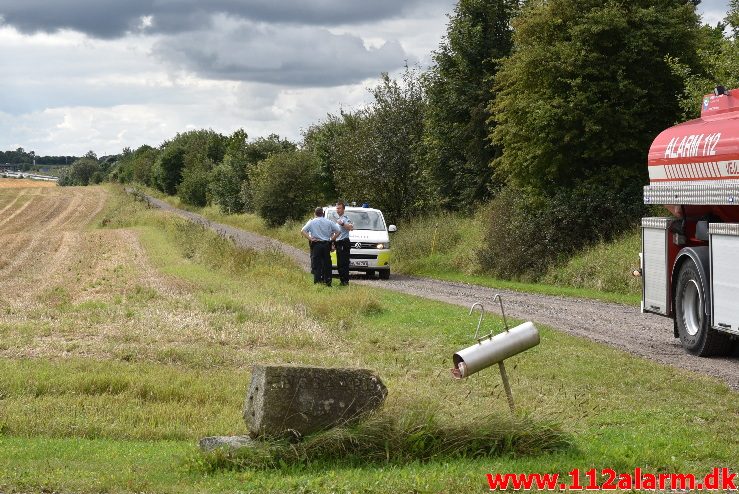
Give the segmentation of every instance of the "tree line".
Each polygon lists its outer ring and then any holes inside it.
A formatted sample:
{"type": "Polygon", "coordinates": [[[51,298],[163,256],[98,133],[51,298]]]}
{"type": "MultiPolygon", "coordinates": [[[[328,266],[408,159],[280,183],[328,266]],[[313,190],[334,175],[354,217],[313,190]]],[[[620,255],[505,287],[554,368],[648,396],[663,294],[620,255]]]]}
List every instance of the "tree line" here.
{"type": "Polygon", "coordinates": [[[27,165],[24,169],[30,169],[35,159],[36,165],[53,165],[58,166],[71,164],[79,158],[75,156],[39,156],[33,151],[26,151],[24,148],[20,147],[15,150],[0,151],[0,164],[27,165]]]}
{"type": "Polygon", "coordinates": [[[159,146],[124,150],[107,173],[114,180],[147,184],[197,207],[213,203],[226,213],[257,212],[272,226],[304,217],[312,206],[341,198],[372,203],[393,222],[439,211],[485,211],[485,222],[470,227],[487,230],[479,255],[484,267],[494,275],[516,278],[535,276],[587,244],[612,238],[633,227],[644,212],[640,190],[647,181],[646,152],[658,132],[699,112],[701,96],[718,84],[739,88],[739,0],[732,0],[726,21],[714,27],[702,24],[694,0],[460,0],[450,15],[446,36],[433,54],[433,65],[425,71],[409,66],[397,80],[384,74],[371,92],[371,102],[362,109],[331,113],[305,130],[299,143],[273,135],[250,140],[243,129],[226,136],[208,129],[181,133],[159,146]]]}

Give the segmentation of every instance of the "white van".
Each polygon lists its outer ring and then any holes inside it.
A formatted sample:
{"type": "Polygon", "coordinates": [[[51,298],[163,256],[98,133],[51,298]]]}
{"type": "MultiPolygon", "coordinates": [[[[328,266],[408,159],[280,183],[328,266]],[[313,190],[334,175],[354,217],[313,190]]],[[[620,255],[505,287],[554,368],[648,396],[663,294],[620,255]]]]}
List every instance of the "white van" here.
{"type": "MultiPolygon", "coordinates": [[[[376,271],[381,279],[389,279],[391,261],[389,232],[395,232],[397,229],[395,225],[386,225],[382,212],[378,209],[366,207],[353,207],[347,206],[344,213],[351,221],[354,227],[349,236],[351,244],[350,257],[350,271],[361,271],[373,276],[376,271]]],[[[324,208],[326,218],[335,221],[339,218],[334,206],[324,208]]],[[[333,270],[337,269],[336,252],[331,252],[333,270]]]]}

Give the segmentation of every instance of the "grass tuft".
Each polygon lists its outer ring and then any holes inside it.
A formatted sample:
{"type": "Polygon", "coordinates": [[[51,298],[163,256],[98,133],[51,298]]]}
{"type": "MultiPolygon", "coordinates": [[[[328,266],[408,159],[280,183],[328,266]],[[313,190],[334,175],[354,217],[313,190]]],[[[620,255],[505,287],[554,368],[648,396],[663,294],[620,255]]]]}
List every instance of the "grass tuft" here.
{"type": "Polygon", "coordinates": [[[188,461],[190,468],[199,472],[213,473],[223,469],[229,471],[290,468],[318,463],[329,463],[334,467],[373,464],[390,464],[399,465],[436,460],[490,458],[504,455],[523,456],[563,450],[570,447],[570,438],[555,424],[536,422],[528,418],[491,415],[460,418],[426,409],[406,411],[397,414],[386,411],[377,412],[361,422],[331,429],[311,435],[296,443],[285,440],[265,440],[254,446],[231,451],[221,449],[191,456],[188,461]]]}

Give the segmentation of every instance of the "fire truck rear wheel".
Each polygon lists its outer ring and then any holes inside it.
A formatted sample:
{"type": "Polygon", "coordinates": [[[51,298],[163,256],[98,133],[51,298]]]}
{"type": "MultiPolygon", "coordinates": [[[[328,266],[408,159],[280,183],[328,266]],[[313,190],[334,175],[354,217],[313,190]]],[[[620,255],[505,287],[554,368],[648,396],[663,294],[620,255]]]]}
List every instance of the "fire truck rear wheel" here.
{"type": "Polygon", "coordinates": [[[711,328],[709,318],[705,311],[706,297],[706,290],[698,270],[693,261],[686,261],[680,268],[674,294],[675,298],[674,303],[678,331],[682,346],[688,352],[695,355],[705,357],[727,353],[731,347],[729,337],[711,328]]]}

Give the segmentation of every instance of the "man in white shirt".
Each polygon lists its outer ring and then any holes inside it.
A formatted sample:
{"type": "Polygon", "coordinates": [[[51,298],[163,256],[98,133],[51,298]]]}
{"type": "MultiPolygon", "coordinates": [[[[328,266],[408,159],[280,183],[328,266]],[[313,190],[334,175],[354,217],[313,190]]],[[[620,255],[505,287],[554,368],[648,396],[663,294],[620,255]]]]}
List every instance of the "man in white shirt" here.
{"type": "Polygon", "coordinates": [[[338,215],[337,222],[341,230],[339,235],[335,241],[337,260],[337,266],[341,285],[345,286],[349,284],[349,277],[350,255],[351,245],[349,236],[349,232],[353,230],[353,224],[349,218],[345,214],[345,203],[339,200],[336,205],[336,210],[338,215]]]}
{"type": "Polygon", "coordinates": [[[323,208],[319,207],[315,209],[315,218],[309,221],[301,230],[301,234],[312,243],[312,255],[311,264],[313,269],[314,283],[324,283],[330,287],[332,283],[332,265],[330,257],[331,244],[340,233],[340,226],[324,217],[324,213],[323,208]]]}

